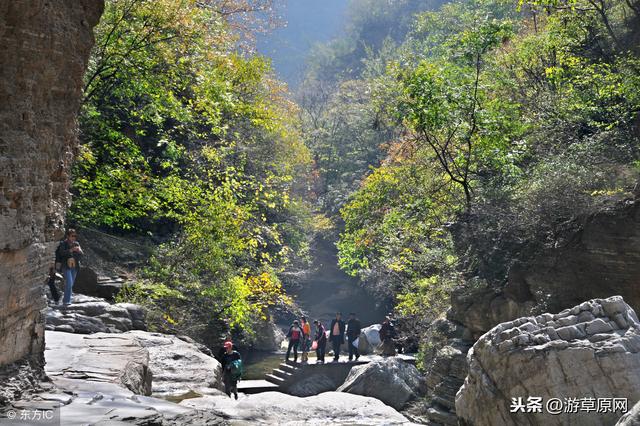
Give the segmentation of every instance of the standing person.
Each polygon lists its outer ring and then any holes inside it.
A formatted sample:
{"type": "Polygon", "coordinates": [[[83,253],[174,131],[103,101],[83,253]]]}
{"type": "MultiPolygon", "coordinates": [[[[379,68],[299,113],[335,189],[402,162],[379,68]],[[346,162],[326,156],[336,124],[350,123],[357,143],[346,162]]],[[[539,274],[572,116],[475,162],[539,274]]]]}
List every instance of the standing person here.
{"type": "Polygon", "coordinates": [[[71,303],[73,286],[80,266],[80,260],[83,254],[83,252],[77,240],[77,235],[75,229],[68,229],[65,235],[65,240],[60,242],[56,250],[56,264],[60,264],[65,281],[65,284],[63,300],[63,305],[67,306],[71,303]]]}
{"type": "Polygon", "coordinates": [[[381,328],[379,332],[380,336],[382,351],[382,356],[395,356],[395,346],[393,340],[395,336],[395,328],[388,317],[385,317],[381,328]]]}
{"type": "Polygon", "coordinates": [[[225,351],[222,357],[223,381],[226,395],[230,397],[232,392],[236,400],[238,399],[237,387],[237,383],[241,376],[242,372],[242,361],[241,356],[237,351],[233,350],[233,344],[229,341],[225,341],[224,346],[225,351]]]}
{"type": "Polygon", "coordinates": [[[289,338],[289,342],[285,360],[286,361],[290,360],[289,359],[290,354],[292,347],[294,352],[294,363],[297,363],[298,347],[301,340],[303,332],[302,331],[297,320],[295,320],[289,330],[287,334],[287,338],[289,338]]]}
{"type": "Polygon", "coordinates": [[[47,284],[50,290],[53,301],[57,305],[60,299],[59,292],[55,282],[58,277],[61,278],[63,277],[57,273],[54,266],[51,266],[49,272],[49,276],[47,280],[47,284]]]}
{"type": "Polygon", "coordinates": [[[215,354],[215,359],[222,363],[222,361],[226,352],[226,347],[227,343],[228,343],[232,344],[232,337],[229,333],[225,338],[223,342],[223,344],[216,355],[215,354]]]}
{"type": "Polygon", "coordinates": [[[315,340],[317,345],[316,352],[317,359],[316,363],[324,363],[326,345],[327,341],[326,331],[323,325],[320,320],[315,320],[314,323],[316,325],[316,329],[315,340]]]}
{"type": "Polygon", "coordinates": [[[310,348],[311,340],[311,328],[305,316],[301,316],[301,326],[303,335],[302,336],[301,348],[302,352],[301,358],[301,362],[306,363],[308,362],[308,352],[310,348]]]}
{"type": "Polygon", "coordinates": [[[334,357],[333,362],[339,362],[340,346],[344,343],[345,327],[345,323],[341,319],[341,312],[336,313],[336,318],[332,320],[330,327],[330,338],[332,345],[334,353],[334,357]]]}
{"type": "Polygon", "coordinates": [[[353,356],[355,356],[355,360],[357,361],[360,355],[357,347],[352,343],[361,335],[361,323],[356,317],[355,313],[350,313],[350,317],[347,323],[347,339],[349,351],[349,361],[352,361],[353,356]]]}

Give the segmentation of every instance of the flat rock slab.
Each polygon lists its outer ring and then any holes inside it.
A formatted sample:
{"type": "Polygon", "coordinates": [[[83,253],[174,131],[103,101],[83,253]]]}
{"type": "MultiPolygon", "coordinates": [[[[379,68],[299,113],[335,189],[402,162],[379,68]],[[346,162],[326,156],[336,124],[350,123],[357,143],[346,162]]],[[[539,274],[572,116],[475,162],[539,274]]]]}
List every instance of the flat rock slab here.
{"type": "Polygon", "coordinates": [[[210,410],[222,415],[232,424],[261,424],[270,425],[274,424],[291,426],[298,425],[333,425],[337,424],[360,425],[408,425],[413,424],[394,409],[373,398],[337,392],[328,392],[305,398],[297,397],[277,392],[266,392],[261,394],[251,395],[242,395],[238,401],[224,396],[210,396],[182,401],[181,405],[202,410],[210,410]]]}
{"type": "Polygon", "coordinates": [[[115,334],[99,333],[88,336],[54,331],[46,331],[45,336],[46,345],[45,352],[45,372],[52,378],[80,379],[95,382],[113,383],[124,387],[135,393],[149,395],[151,391],[151,375],[148,367],[149,357],[147,350],[141,345],[135,337],[122,334],[115,334]]]}

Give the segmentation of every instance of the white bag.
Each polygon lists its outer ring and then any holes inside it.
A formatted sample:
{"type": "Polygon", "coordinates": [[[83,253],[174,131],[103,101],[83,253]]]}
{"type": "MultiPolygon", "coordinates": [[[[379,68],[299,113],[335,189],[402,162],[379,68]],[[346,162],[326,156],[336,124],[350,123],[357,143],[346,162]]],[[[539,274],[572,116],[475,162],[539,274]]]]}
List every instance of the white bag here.
{"type": "Polygon", "coordinates": [[[359,337],[357,338],[356,339],[352,341],[353,346],[357,348],[358,348],[359,338],[359,337]]]}

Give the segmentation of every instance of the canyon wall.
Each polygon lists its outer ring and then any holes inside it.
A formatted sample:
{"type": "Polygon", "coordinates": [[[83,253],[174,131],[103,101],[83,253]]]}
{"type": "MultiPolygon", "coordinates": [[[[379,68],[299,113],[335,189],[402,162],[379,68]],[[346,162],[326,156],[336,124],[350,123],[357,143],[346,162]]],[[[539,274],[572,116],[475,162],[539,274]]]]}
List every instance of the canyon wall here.
{"type": "Polygon", "coordinates": [[[83,76],[93,41],[93,30],[103,10],[103,0],[1,0],[0,5],[0,388],[6,389],[6,380],[16,379],[9,372],[15,369],[16,362],[28,362],[38,370],[42,359],[44,339],[44,309],[46,304],[43,288],[48,267],[52,262],[55,243],[63,234],[65,212],[70,200],[68,191],[70,167],[77,142],[77,115],[81,101],[83,76]]]}

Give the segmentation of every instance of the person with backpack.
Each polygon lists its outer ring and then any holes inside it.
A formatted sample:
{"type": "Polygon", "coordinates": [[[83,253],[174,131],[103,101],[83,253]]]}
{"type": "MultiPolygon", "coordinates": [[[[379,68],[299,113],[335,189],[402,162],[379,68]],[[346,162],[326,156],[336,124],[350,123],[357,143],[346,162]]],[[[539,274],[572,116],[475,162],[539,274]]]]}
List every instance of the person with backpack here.
{"type": "Polygon", "coordinates": [[[314,325],[316,326],[316,330],[314,342],[314,346],[316,346],[316,355],[317,359],[316,363],[324,363],[326,345],[327,339],[325,327],[323,325],[320,320],[314,320],[314,325]]]}
{"type": "Polygon", "coordinates": [[[301,362],[306,363],[308,362],[308,352],[310,348],[311,344],[311,329],[310,325],[305,316],[302,316],[301,319],[302,337],[301,346],[302,353],[301,358],[301,362]]]}
{"type": "Polygon", "coordinates": [[[336,313],[336,318],[332,320],[329,330],[330,334],[330,338],[332,345],[334,353],[334,358],[332,362],[339,362],[340,348],[344,342],[345,332],[345,322],[341,320],[341,312],[336,313]]]}
{"type": "Polygon", "coordinates": [[[224,347],[225,351],[222,357],[223,382],[227,396],[231,397],[231,393],[233,393],[236,400],[238,399],[237,384],[242,375],[243,369],[241,356],[238,351],[233,350],[233,344],[229,341],[224,341],[224,347]]]}
{"type": "Polygon", "coordinates": [[[73,287],[80,266],[80,262],[83,252],[77,240],[77,235],[75,229],[68,229],[65,235],[65,239],[60,242],[56,250],[55,255],[56,269],[61,271],[65,279],[65,283],[63,301],[64,306],[71,304],[73,287]]]}
{"type": "Polygon", "coordinates": [[[382,356],[396,356],[395,345],[393,340],[395,337],[395,328],[389,317],[385,317],[380,329],[379,334],[381,342],[382,356]]]}
{"type": "Polygon", "coordinates": [[[291,350],[293,347],[294,355],[294,363],[297,363],[298,347],[302,339],[303,333],[302,329],[299,325],[299,321],[295,320],[289,330],[287,334],[287,338],[289,339],[288,349],[286,354],[285,361],[289,361],[289,358],[291,350]]]}
{"type": "Polygon", "coordinates": [[[360,355],[358,349],[358,348],[354,342],[356,342],[361,333],[361,323],[356,317],[355,313],[350,313],[350,318],[347,323],[347,337],[348,347],[349,361],[353,361],[352,360],[355,355],[355,360],[357,361],[360,355]]]}

